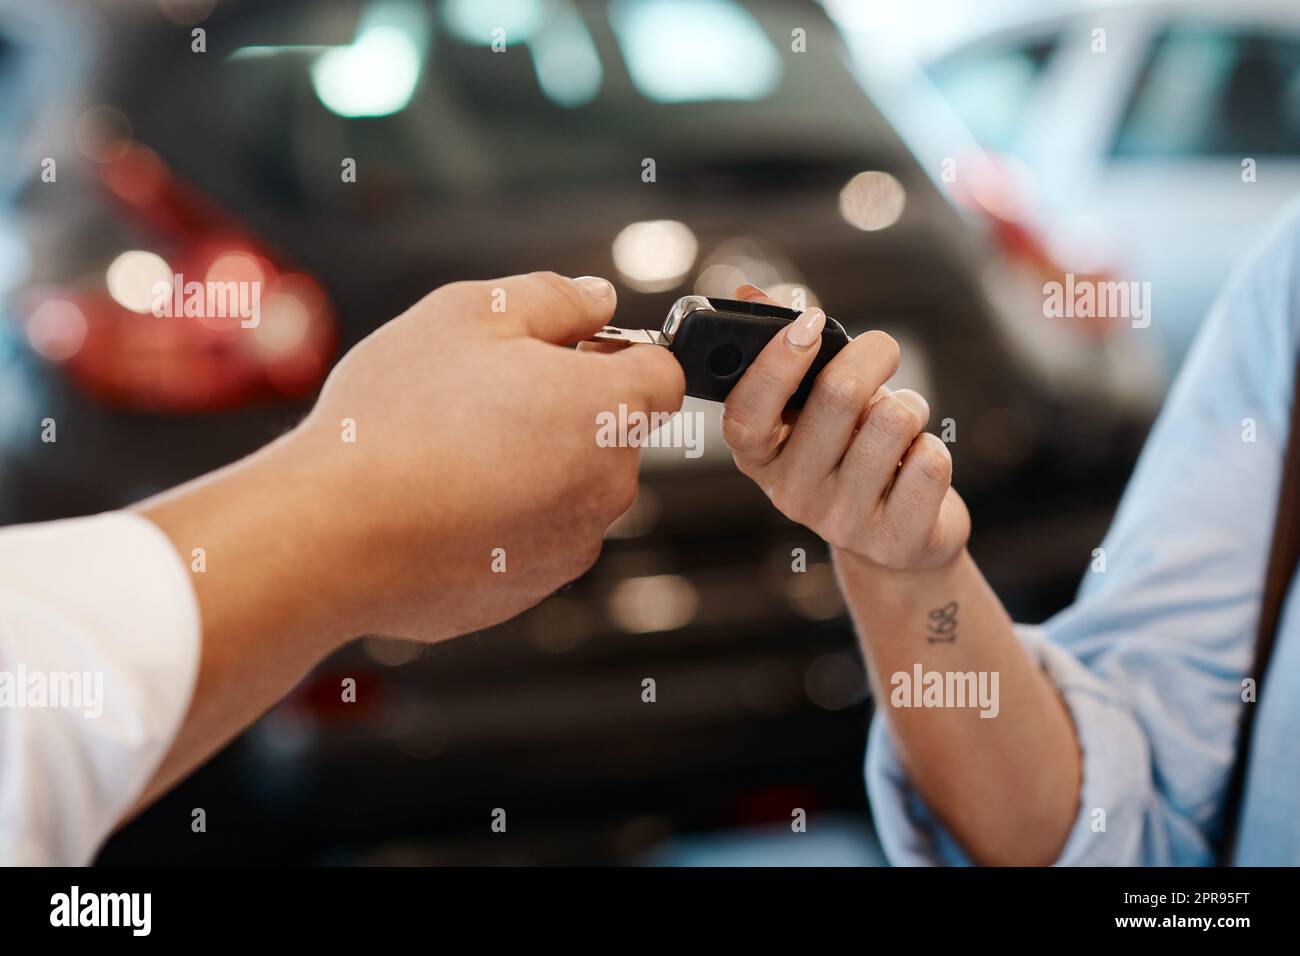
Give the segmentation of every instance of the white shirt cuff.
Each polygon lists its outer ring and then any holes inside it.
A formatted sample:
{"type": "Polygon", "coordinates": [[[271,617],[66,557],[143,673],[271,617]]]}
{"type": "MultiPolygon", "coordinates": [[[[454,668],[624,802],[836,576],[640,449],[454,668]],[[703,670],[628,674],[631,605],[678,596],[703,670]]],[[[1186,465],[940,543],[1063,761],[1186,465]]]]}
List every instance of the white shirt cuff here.
{"type": "Polygon", "coordinates": [[[201,622],[189,570],[164,533],[147,519],[129,512],[112,512],[98,516],[0,529],[0,863],[78,865],[91,862],[99,847],[138,798],[165,756],[187,711],[198,671],[201,648],[201,622]]]}

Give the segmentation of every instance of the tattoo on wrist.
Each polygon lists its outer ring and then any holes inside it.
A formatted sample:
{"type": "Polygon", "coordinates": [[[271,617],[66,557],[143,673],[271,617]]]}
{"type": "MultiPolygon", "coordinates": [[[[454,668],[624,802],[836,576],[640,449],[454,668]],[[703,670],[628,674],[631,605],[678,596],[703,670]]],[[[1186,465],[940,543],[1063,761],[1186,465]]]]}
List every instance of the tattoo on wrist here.
{"type": "Polygon", "coordinates": [[[954,643],[957,636],[957,614],[959,607],[958,602],[952,601],[944,605],[930,610],[927,615],[927,632],[926,639],[928,643],[954,643]]]}

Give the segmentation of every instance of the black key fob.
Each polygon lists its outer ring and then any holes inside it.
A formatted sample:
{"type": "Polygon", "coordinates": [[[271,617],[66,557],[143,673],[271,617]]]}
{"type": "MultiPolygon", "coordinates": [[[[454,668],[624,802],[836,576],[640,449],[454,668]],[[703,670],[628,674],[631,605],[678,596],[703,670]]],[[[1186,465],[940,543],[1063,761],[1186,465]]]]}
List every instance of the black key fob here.
{"type": "MultiPolygon", "coordinates": [[[[684,370],[687,395],[720,402],[725,400],[732,388],[770,340],[798,317],[799,313],[787,308],[754,302],[690,295],[679,299],[672,308],[662,330],[670,349],[684,370]]],[[[844,326],[828,316],[822,333],[819,353],[785,408],[800,409],[806,401],[816,377],[850,340],[844,326]]]]}

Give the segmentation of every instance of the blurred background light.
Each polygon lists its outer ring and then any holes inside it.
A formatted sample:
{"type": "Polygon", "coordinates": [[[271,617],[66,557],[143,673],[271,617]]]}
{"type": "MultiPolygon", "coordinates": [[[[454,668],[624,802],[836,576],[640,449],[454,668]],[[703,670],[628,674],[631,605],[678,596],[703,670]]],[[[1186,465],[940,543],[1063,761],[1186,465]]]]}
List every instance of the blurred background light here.
{"type": "Polygon", "coordinates": [[[565,0],[555,0],[545,25],[530,42],[539,85],[546,96],[558,105],[568,108],[576,108],[590,103],[599,92],[603,78],[603,69],[589,30],[573,5],[565,0]]]}
{"type": "Polygon", "coordinates": [[[32,258],[27,239],[12,221],[6,221],[0,216],[0,293],[7,293],[18,284],[26,280],[30,274],[32,266],[32,258]]]}
{"type": "Polygon", "coordinates": [[[720,242],[701,263],[701,269],[695,281],[694,290],[698,294],[726,297],[731,297],[739,284],[749,283],[770,293],[778,287],[802,285],[802,275],[786,253],[769,242],[762,242],[750,237],[734,237],[720,242]]]}
{"type": "Polygon", "coordinates": [[[86,338],[87,324],[85,317],[76,304],[66,300],[52,299],[41,304],[30,315],[26,324],[26,337],[33,350],[46,359],[52,361],[63,361],[70,358],[79,351],[86,338]]]}
{"type": "Polygon", "coordinates": [[[199,23],[208,17],[212,12],[216,5],[217,0],[158,0],[158,6],[163,16],[177,24],[187,26],[199,23]]]}
{"type": "Polygon", "coordinates": [[[137,143],[131,143],[118,159],[106,165],[103,171],[103,181],[113,194],[133,205],[146,205],[156,200],[159,192],[167,180],[167,172],[162,162],[154,151],[137,143]]]}
{"type": "Polygon", "coordinates": [[[819,656],[808,667],[804,676],[804,688],[809,699],[816,705],[826,710],[840,710],[852,706],[865,698],[867,690],[865,676],[856,656],[848,653],[832,653],[819,656]]]}
{"type": "Polygon", "coordinates": [[[332,111],[344,117],[381,116],[398,112],[406,106],[415,90],[419,69],[419,59],[414,42],[402,32],[390,27],[376,27],[366,32],[351,46],[326,52],[312,66],[313,87],[321,102],[332,111]]]}
{"type": "Polygon", "coordinates": [[[621,231],[613,242],[612,253],[615,265],[622,278],[634,289],[644,292],[665,291],[678,285],[685,277],[694,263],[698,249],[698,242],[693,232],[683,223],[671,219],[631,223],[621,231]]]}
{"type": "Polygon", "coordinates": [[[883,229],[895,223],[901,216],[905,203],[906,193],[901,183],[891,174],[881,171],[870,171],[857,174],[842,188],[839,199],[840,212],[845,221],[861,230],[872,231],[883,229]]]}
{"type": "Polygon", "coordinates": [[[609,598],[608,608],[611,619],[621,629],[630,633],[645,633],[667,631],[683,627],[694,619],[699,601],[697,589],[688,579],[677,575],[663,574],[624,579],[615,586],[609,598]]]}
{"type": "Polygon", "coordinates": [[[277,293],[266,297],[261,303],[259,323],[252,328],[253,338],[258,348],[269,354],[279,354],[292,352],[302,345],[307,337],[311,319],[306,306],[295,296],[284,293],[277,293]]]}
{"type": "Polygon", "coordinates": [[[753,15],[731,0],[612,0],[609,16],[633,82],[643,95],[662,104],[716,100],[758,100],[771,96],[781,82],[782,68],[778,53],[753,15]],[[708,43],[697,42],[695,37],[709,37],[708,43]]]}
{"type": "Polygon", "coordinates": [[[443,14],[447,27],[455,38],[467,44],[487,46],[493,42],[493,30],[504,29],[507,46],[527,42],[537,32],[548,12],[541,0],[444,0],[443,14]]]}
{"type": "Polygon", "coordinates": [[[787,574],[786,596],[792,608],[802,617],[810,620],[821,621],[833,619],[844,612],[845,605],[837,583],[832,565],[828,562],[809,564],[804,572],[787,574]]]}
{"type": "Polygon", "coordinates": [[[96,163],[108,163],[122,157],[130,147],[133,131],[132,124],[124,112],[116,107],[108,105],[98,105],[87,109],[80,114],[74,126],[73,134],[78,150],[88,159],[96,163]]]}
{"type": "Polygon", "coordinates": [[[173,272],[169,265],[159,256],[154,253],[140,250],[132,250],[123,253],[113,260],[106,272],[106,283],[109,294],[118,304],[131,311],[139,313],[151,313],[154,299],[154,286],[159,283],[165,283],[170,287],[173,282],[173,272]]]}
{"type": "Polygon", "coordinates": [[[785,306],[802,311],[808,308],[822,305],[821,301],[814,291],[800,284],[792,283],[779,283],[764,289],[770,297],[785,306]]]}
{"type": "Polygon", "coordinates": [[[741,284],[751,282],[760,288],[765,288],[756,280],[751,280],[741,268],[729,263],[717,263],[707,266],[701,270],[694,283],[693,290],[696,294],[719,297],[731,297],[741,284]]]}
{"type": "Polygon", "coordinates": [[[205,282],[265,283],[267,274],[258,259],[249,253],[237,250],[221,253],[210,265],[204,277],[205,282]]]}
{"type": "Polygon", "coordinates": [[[323,105],[335,113],[348,118],[390,115],[405,109],[417,88],[429,29],[428,19],[422,4],[385,0],[368,5],[361,18],[355,38],[350,45],[326,50],[311,64],[312,87],[323,105]]]}

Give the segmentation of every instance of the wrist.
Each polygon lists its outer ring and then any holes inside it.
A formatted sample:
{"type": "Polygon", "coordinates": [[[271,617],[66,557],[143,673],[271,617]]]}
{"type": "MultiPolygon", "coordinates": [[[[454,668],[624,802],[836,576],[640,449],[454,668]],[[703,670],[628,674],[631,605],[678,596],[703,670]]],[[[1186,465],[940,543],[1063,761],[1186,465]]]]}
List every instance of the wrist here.
{"type": "MultiPolygon", "coordinates": [[[[282,542],[280,558],[272,574],[273,586],[292,588],[291,597],[298,607],[292,625],[302,632],[307,650],[321,659],[369,629],[361,564],[365,537],[358,511],[365,507],[362,479],[344,466],[349,448],[330,447],[330,435],[321,434],[305,422],[247,460],[252,492],[264,494],[277,511],[270,540],[282,542]]],[[[265,526],[254,536],[257,541],[267,541],[265,526]]]]}
{"type": "Polygon", "coordinates": [[[968,566],[974,564],[964,545],[954,555],[939,563],[911,569],[894,569],[877,564],[853,552],[833,547],[831,551],[838,578],[846,596],[887,613],[908,611],[933,595],[947,593],[958,585],[968,566]]]}
{"type": "Polygon", "coordinates": [[[235,464],[135,506],[135,510],[159,526],[168,535],[183,561],[190,565],[205,635],[242,632],[248,640],[273,644],[278,651],[309,667],[355,635],[359,622],[348,578],[352,552],[347,542],[346,501],[338,491],[337,476],[313,439],[299,428],[235,464]]]}
{"type": "Polygon", "coordinates": [[[844,574],[892,588],[907,588],[927,585],[949,578],[963,562],[970,559],[967,549],[964,545],[951,555],[936,561],[908,568],[892,568],[875,562],[855,552],[834,546],[830,549],[837,569],[844,574]]]}

